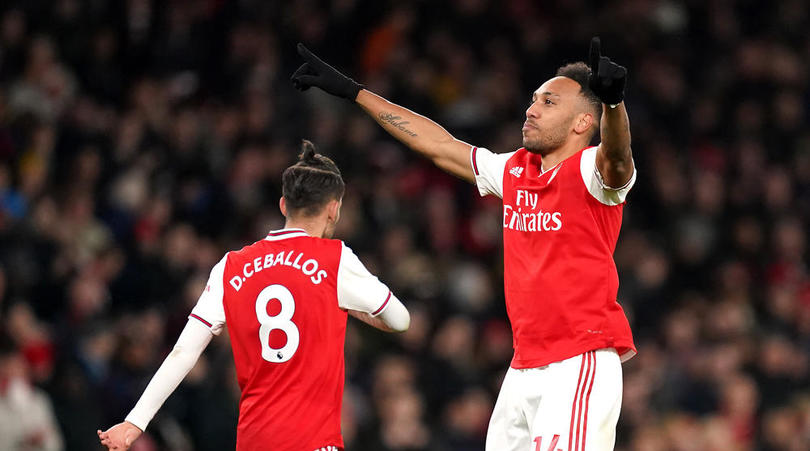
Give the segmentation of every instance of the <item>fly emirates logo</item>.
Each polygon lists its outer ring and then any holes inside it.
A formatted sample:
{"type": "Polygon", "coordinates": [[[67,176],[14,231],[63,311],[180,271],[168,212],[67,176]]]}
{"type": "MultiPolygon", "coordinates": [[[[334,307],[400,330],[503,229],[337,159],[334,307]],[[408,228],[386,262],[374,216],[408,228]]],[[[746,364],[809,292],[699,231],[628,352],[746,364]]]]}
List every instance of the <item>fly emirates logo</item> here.
{"type": "Polygon", "coordinates": [[[327,272],[319,267],[318,261],[312,258],[305,258],[303,252],[298,252],[293,249],[288,252],[283,251],[276,254],[267,254],[262,257],[258,257],[251,261],[246,262],[242,269],[242,275],[235,275],[229,281],[231,286],[238,292],[241,288],[244,282],[265,269],[278,265],[282,265],[292,267],[301,271],[304,275],[309,276],[312,283],[316,285],[321,283],[326,276],[327,278],[327,272]]]}
{"type": "Polygon", "coordinates": [[[515,206],[504,203],[504,212],[503,227],[513,230],[522,231],[557,231],[561,229],[562,225],[562,216],[560,212],[550,212],[536,211],[539,198],[539,194],[531,192],[527,190],[516,190],[516,198],[515,206]]]}

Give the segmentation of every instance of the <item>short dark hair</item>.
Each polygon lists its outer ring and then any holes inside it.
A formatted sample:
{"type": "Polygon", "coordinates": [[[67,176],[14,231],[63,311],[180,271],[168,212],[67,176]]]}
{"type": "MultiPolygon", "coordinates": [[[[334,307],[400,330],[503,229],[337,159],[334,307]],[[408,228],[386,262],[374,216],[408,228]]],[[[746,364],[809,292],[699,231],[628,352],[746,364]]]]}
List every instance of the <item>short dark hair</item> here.
{"type": "Polygon", "coordinates": [[[593,109],[597,125],[601,119],[602,107],[602,102],[589,87],[589,80],[591,73],[591,68],[585,63],[580,61],[567,64],[561,67],[557,71],[556,76],[561,76],[569,78],[577,82],[580,86],[581,92],[593,109]]]}
{"type": "Polygon", "coordinates": [[[303,140],[298,162],[287,168],[282,175],[282,191],[287,207],[288,213],[295,215],[315,216],[329,200],[340,200],[345,192],[345,185],[340,172],[333,160],[316,152],[314,144],[307,140],[303,140]]]}

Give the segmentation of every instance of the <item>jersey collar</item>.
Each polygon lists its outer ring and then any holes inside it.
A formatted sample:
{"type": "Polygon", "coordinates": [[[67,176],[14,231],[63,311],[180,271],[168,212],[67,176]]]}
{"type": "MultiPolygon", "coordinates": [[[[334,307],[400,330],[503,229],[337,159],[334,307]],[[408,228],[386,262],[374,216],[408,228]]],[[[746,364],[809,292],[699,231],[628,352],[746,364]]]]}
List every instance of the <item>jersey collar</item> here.
{"type": "Polygon", "coordinates": [[[270,231],[265,239],[270,241],[274,241],[297,237],[309,236],[305,230],[300,228],[286,228],[284,229],[270,231]]]}

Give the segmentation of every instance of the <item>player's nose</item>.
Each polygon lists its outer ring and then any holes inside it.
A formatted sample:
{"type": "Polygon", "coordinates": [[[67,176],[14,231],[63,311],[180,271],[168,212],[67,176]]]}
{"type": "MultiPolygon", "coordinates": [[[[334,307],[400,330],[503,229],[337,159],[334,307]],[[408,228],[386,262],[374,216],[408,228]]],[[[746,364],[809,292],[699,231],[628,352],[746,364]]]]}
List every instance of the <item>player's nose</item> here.
{"type": "Polygon", "coordinates": [[[534,119],[539,118],[540,114],[539,108],[537,108],[537,102],[530,104],[526,111],[526,117],[529,119],[534,119]]]}

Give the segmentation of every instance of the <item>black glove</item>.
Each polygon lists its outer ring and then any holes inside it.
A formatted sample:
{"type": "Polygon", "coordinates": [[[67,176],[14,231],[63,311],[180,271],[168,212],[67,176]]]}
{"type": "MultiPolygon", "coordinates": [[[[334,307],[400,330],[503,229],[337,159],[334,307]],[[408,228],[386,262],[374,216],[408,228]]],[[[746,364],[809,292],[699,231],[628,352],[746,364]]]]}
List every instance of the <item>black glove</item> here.
{"type": "Polygon", "coordinates": [[[297,49],[298,53],[306,62],[297,69],[291,78],[294,87],[302,92],[313,86],[320,88],[330,94],[347,99],[354,102],[359,92],[364,86],[347,77],[309,51],[302,43],[297,43],[297,49]]]}
{"type": "Polygon", "coordinates": [[[626,68],[613,62],[607,57],[601,55],[601,45],[600,38],[596,37],[591,39],[590,48],[590,55],[589,62],[591,69],[591,74],[589,80],[589,87],[603,103],[610,105],[616,105],[622,102],[624,98],[624,90],[626,82],[627,72],[626,68]]]}

